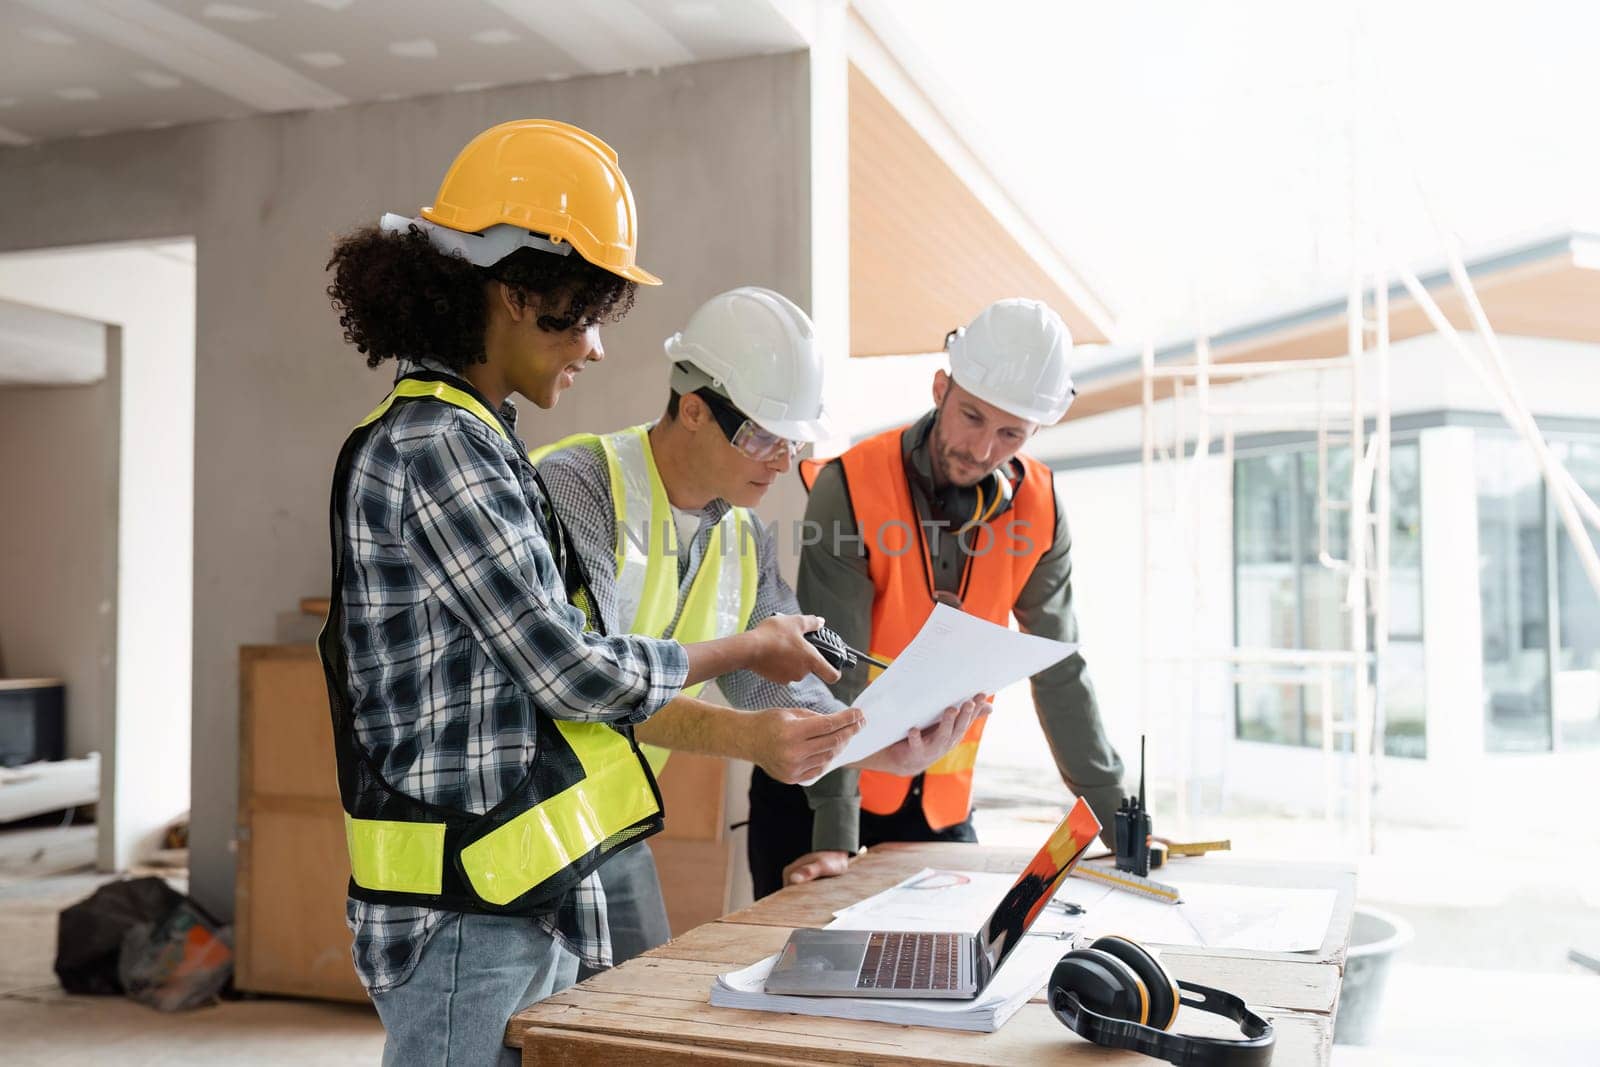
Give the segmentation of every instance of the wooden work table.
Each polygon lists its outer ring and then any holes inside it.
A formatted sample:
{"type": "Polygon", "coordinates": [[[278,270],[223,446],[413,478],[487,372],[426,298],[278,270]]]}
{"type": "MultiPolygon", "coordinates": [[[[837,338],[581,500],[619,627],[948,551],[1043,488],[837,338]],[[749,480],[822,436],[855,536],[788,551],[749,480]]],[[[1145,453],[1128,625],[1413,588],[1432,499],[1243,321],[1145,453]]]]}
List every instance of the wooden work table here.
{"type": "MultiPolygon", "coordinates": [[[[524,1065],[746,1063],[775,1064],[1144,1064],[1158,1061],[1094,1046],[1068,1031],[1047,1008],[1041,991],[996,1033],[988,1034],[711,1007],[708,993],[715,976],[778,952],[793,927],[826,925],[838,909],[884,889],[925,867],[1017,873],[1033,850],[958,844],[882,845],[855,861],[845,877],[790,887],[521,1012],[510,1021],[506,1043],[523,1048],[524,1065]]],[[[1276,1024],[1275,1065],[1326,1065],[1330,1057],[1333,1022],[1353,918],[1355,875],[1352,865],[1259,863],[1217,854],[1171,861],[1164,871],[1168,880],[1337,890],[1336,904],[1321,948],[1315,952],[1271,953],[1172,946],[1159,949],[1173,976],[1233,991],[1276,1024]]],[[[1239,1036],[1231,1023],[1185,1008],[1175,1029],[1221,1037],[1239,1036]]]]}

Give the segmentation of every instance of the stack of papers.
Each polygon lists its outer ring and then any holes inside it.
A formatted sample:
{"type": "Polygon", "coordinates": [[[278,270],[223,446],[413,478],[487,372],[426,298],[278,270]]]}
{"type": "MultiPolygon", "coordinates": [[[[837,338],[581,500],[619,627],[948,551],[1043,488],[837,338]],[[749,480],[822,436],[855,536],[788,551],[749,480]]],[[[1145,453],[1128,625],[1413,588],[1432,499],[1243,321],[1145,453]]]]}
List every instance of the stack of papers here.
{"type": "MultiPolygon", "coordinates": [[[[1058,908],[1048,907],[976,1000],[900,999],[796,996],[764,993],[763,985],[778,956],[769,957],[748,968],[719,976],[711,990],[712,1005],[983,1032],[995,1032],[1044,986],[1060,957],[1073,948],[1073,933],[1079,922],[1058,908]]],[[[828,929],[957,932],[976,932],[1015,881],[1015,876],[924,869],[901,883],[837,912],[828,929]]]]}
{"type": "Polygon", "coordinates": [[[1024,940],[977,999],[969,1001],[795,996],[764,993],[762,985],[779,955],[772,956],[742,970],[719,976],[713,984],[709,1001],[715,1006],[993,1033],[1043,987],[1058,959],[1071,947],[1052,939],[1029,938],[1024,940]]]}

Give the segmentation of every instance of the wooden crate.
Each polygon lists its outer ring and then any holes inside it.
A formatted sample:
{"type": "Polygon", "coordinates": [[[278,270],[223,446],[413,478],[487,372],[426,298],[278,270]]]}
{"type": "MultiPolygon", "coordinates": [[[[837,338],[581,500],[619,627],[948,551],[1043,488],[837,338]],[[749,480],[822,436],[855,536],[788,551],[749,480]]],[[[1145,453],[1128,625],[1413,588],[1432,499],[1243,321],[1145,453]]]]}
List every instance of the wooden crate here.
{"type": "Polygon", "coordinates": [[[728,774],[727,762],[720,758],[674,752],[659,780],[666,817],[663,832],[648,840],[657,865],[671,930],[676,936],[719,917],[727,911],[731,869],[731,846],[726,829],[725,791],[728,774]]]}
{"type": "Polygon", "coordinates": [[[351,935],[345,925],[345,899],[349,873],[324,677],[313,645],[241,647],[240,789],[238,863],[236,887],[236,985],[240,990],[349,1001],[368,1000],[351,962],[351,935]]]}

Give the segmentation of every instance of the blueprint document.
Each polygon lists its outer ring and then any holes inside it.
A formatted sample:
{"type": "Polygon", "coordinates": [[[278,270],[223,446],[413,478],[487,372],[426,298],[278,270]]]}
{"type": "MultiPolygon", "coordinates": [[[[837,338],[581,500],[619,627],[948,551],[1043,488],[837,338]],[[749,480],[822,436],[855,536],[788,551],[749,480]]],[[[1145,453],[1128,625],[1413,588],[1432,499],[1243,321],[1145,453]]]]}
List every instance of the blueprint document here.
{"type": "Polygon", "coordinates": [[[860,760],[902,739],[913,727],[924,727],[936,721],[945,708],[980,693],[992,694],[1057,663],[1077,650],[1077,645],[1019,633],[940,603],[908,646],[855,702],[865,714],[864,726],[826,770],[860,760]]]}

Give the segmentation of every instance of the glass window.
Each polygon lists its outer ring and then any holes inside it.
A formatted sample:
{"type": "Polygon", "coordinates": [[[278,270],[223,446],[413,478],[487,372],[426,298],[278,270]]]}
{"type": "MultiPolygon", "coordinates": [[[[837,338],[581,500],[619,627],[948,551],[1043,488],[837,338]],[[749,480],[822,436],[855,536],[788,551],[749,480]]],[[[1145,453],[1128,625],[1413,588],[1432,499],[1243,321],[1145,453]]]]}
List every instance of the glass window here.
{"type": "MultiPolygon", "coordinates": [[[[1319,472],[1316,450],[1303,448],[1239,459],[1235,467],[1235,597],[1236,642],[1240,647],[1333,650],[1349,648],[1349,621],[1343,606],[1348,577],[1332,564],[1349,557],[1350,449],[1330,448],[1325,471],[1319,472]],[[1329,505],[1319,509],[1320,481],[1329,505]]],[[[1413,442],[1391,447],[1391,635],[1401,634],[1406,648],[1391,660],[1384,684],[1387,701],[1385,750],[1393,755],[1422,756],[1425,752],[1421,660],[1420,503],[1417,450],[1413,442]]],[[[1287,668],[1245,668],[1241,669],[1236,695],[1237,735],[1243,739],[1320,746],[1324,707],[1347,707],[1351,698],[1348,668],[1312,669],[1297,675],[1287,668]]],[[[1348,736],[1335,743],[1348,749],[1348,736]]]]}
{"type": "MultiPolygon", "coordinates": [[[[1558,748],[1600,748],[1600,601],[1559,516],[1552,516],[1557,541],[1556,568],[1558,615],[1558,645],[1553,690],[1554,714],[1558,748]]],[[[1582,488],[1594,499],[1600,500],[1600,442],[1553,442],[1553,449],[1582,488]]],[[[1585,526],[1585,533],[1595,542],[1594,528],[1585,526]]]]}
{"type": "Polygon", "coordinates": [[[1389,630],[1391,639],[1406,638],[1421,640],[1423,603],[1420,526],[1421,506],[1419,463],[1419,448],[1414,444],[1391,446],[1391,456],[1389,630]]]}
{"type": "Polygon", "coordinates": [[[1239,460],[1236,465],[1236,520],[1237,556],[1239,564],[1290,563],[1295,560],[1295,502],[1294,457],[1290,454],[1275,454],[1239,460]]]}
{"type": "MultiPolygon", "coordinates": [[[[1297,509],[1299,476],[1296,454],[1280,453],[1238,460],[1235,469],[1235,611],[1237,644],[1242,647],[1296,647],[1300,637],[1296,574],[1301,516],[1297,509]]],[[[1240,683],[1236,696],[1237,736],[1250,740],[1304,744],[1300,686],[1294,682],[1260,678],[1262,672],[1249,671],[1252,680],[1240,683]]]]}
{"type": "Polygon", "coordinates": [[[1426,755],[1426,678],[1422,640],[1390,639],[1384,668],[1387,674],[1379,681],[1384,687],[1384,751],[1388,756],[1423,759],[1426,755]]]}
{"type": "Polygon", "coordinates": [[[1548,751],[1552,743],[1548,687],[1549,669],[1548,632],[1549,601],[1544,491],[1537,466],[1529,448],[1521,439],[1479,432],[1475,440],[1487,749],[1494,752],[1548,751]]]}

